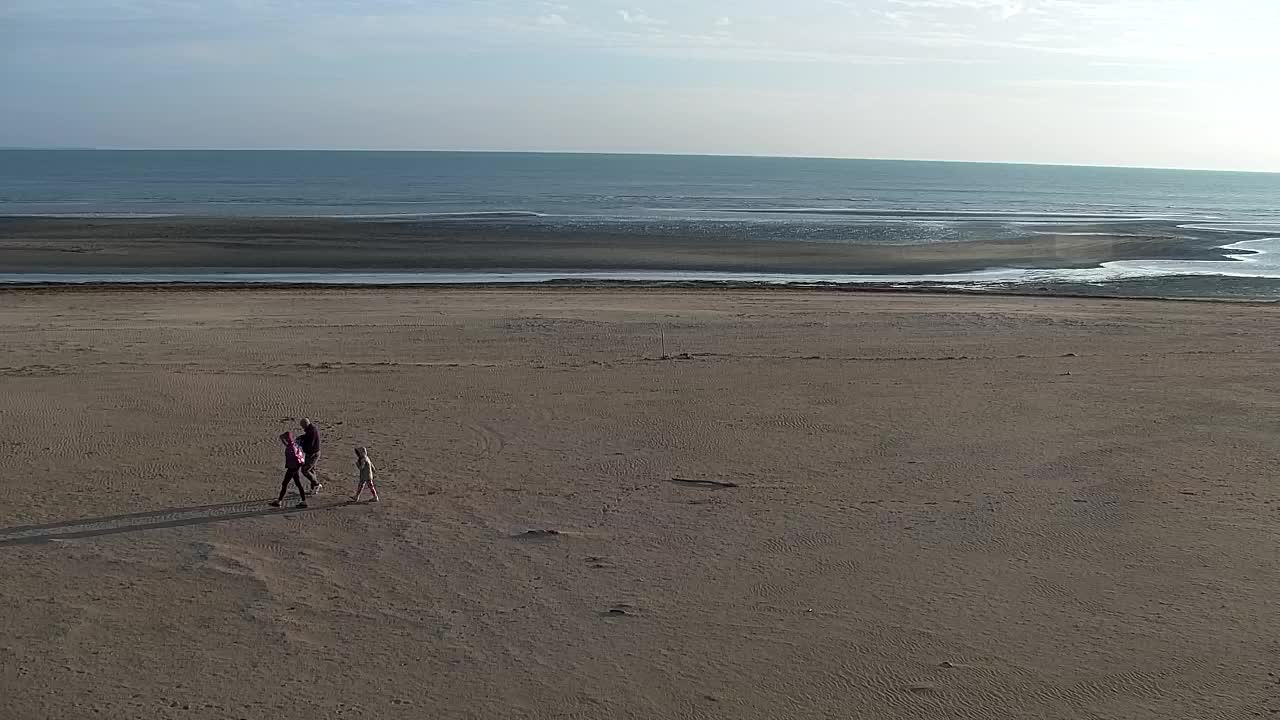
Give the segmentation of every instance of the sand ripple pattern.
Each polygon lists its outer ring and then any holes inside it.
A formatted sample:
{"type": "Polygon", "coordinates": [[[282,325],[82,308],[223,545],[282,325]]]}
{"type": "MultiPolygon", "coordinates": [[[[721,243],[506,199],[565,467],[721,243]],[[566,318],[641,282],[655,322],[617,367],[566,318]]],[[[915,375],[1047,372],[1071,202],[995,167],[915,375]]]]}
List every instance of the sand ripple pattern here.
{"type": "Polygon", "coordinates": [[[614,291],[563,290],[0,291],[0,716],[20,718],[534,718],[1033,718],[1049,720],[1271,717],[1280,712],[1274,627],[1280,494],[1274,481],[1280,313],[1248,305],[721,289],[697,294],[660,287],[614,291]],[[266,507],[281,485],[279,434],[305,413],[325,432],[324,489],[306,511],[266,507]],[[384,502],[348,504],[354,445],[371,448],[384,502]]]}

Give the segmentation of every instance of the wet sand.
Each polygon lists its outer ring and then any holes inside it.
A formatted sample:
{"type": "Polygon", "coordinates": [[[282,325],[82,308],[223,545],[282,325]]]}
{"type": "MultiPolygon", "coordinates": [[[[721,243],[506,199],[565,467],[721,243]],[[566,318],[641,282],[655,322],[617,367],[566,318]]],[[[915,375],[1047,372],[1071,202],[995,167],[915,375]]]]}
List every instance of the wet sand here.
{"type": "Polygon", "coordinates": [[[1280,708],[1274,664],[1276,507],[1277,317],[1269,307],[1232,304],[759,291],[411,290],[7,291],[0,294],[0,578],[0,689],[5,717],[736,718],[1186,718],[1266,716],[1280,708]],[[282,457],[274,436],[308,413],[325,433],[325,492],[305,511],[270,511],[282,457]],[[383,503],[346,505],[357,443],[378,462],[383,503]]]}
{"type": "Polygon", "coordinates": [[[542,219],[467,221],[386,221],[286,218],[264,219],[226,218],[79,219],[0,217],[0,272],[75,272],[79,271],[219,269],[284,270],[635,270],[853,274],[925,274],[975,271],[993,267],[1089,268],[1108,261],[1130,259],[1221,260],[1225,254],[1216,247],[1247,237],[1178,227],[1178,223],[1157,221],[1022,226],[1018,237],[1008,237],[1009,227],[988,220],[956,223],[950,241],[901,245],[902,224],[880,224],[864,219],[861,224],[812,226],[810,240],[773,238],[768,227],[738,223],[647,222],[577,225],[542,219]]]}

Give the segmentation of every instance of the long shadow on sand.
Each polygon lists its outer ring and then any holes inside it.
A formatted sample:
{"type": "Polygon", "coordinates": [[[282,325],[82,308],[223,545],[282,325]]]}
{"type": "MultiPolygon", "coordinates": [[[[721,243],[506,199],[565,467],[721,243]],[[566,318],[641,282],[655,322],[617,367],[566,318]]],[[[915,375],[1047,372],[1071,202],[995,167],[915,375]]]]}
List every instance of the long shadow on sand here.
{"type": "MultiPolygon", "coordinates": [[[[332,501],[321,504],[314,502],[307,508],[272,508],[267,506],[268,499],[259,499],[220,504],[174,508],[145,512],[80,519],[44,524],[0,528],[0,546],[28,545],[158,529],[206,524],[271,515],[286,515],[328,510],[351,505],[351,501],[332,501]]],[[[294,496],[285,501],[291,504],[297,500],[294,496]]]]}

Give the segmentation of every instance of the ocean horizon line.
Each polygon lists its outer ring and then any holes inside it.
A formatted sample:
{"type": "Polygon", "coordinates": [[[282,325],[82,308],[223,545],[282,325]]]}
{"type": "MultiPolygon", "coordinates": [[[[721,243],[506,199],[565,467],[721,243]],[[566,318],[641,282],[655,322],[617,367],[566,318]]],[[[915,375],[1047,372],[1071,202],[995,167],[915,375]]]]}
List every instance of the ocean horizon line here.
{"type": "Polygon", "coordinates": [[[1078,163],[1008,160],[972,160],[962,159],[811,155],[623,151],[533,150],[407,148],[317,148],[181,147],[38,146],[0,146],[0,152],[72,152],[169,153],[287,153],[412,154],[538,156],[622,157],[687,158],[706,158],[851,162],[874,162],[1025,167],[1069,168],[1108,170],[1142,170],[1172,172],[1266,175],[1280,175],[1280,169],[1213,168],[1169,166],[1078,163]]]}

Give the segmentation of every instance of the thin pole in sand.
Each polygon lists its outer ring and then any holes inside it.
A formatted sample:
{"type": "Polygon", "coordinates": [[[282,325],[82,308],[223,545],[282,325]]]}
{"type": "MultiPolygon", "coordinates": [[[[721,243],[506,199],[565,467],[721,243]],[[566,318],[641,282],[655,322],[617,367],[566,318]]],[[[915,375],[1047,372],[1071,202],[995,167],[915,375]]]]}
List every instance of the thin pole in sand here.
{"type": "Polygon", "coordinates": [[[665,326],[660,324],[660,331],[661,353],[661,359],[665,360],[669,358],[666,350],[665,337],[665,326]]]}

